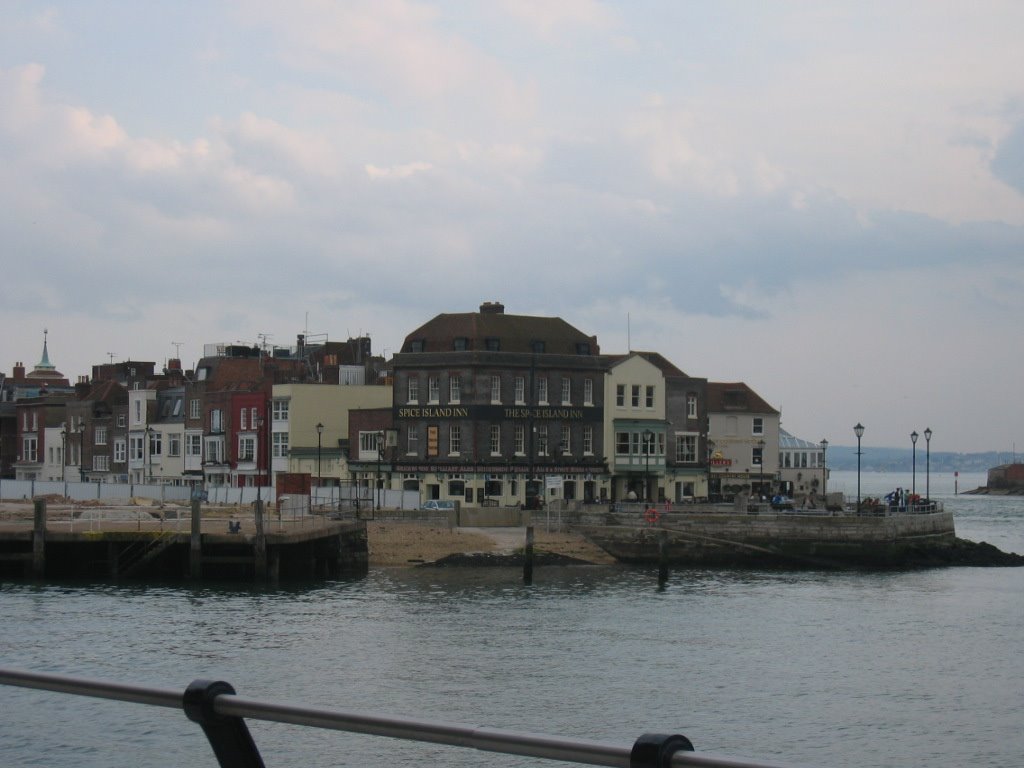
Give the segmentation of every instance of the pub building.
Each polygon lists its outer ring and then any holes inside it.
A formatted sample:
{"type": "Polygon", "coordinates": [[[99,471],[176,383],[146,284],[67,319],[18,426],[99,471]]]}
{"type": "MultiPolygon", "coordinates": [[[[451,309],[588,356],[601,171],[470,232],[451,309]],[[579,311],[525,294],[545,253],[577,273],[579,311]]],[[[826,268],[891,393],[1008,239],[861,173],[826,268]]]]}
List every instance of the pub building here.
{"type": "Polygon", "coordinates": [[[477,312],[440,314],[406,336],[401,351],[393,357],[393,478],[406,490],[418,490],[422,499],[460,500],[467,504],[525,505],[531,509],[547,498],[589,501],[607,498],[607,488],[601,481],[609,476],[603,434],[606,361],[600,357],[596,336],[589,336],[559,318],[506,314],[501,302],[484,302],[477,312]]]}

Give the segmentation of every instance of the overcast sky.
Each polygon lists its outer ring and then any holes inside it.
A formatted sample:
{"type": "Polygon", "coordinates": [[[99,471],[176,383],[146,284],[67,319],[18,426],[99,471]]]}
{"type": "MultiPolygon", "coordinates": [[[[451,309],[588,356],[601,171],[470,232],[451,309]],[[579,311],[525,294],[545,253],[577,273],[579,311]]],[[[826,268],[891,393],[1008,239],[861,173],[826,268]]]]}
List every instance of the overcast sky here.
{"type": "Polygon", "coordinates": [[[0,4],[0,370],[38,363],[46,327],[51,361],[71,379],[112,358],[164,361],[178,354],[191,368],[208,342],[293,344],[303,330],[338,340],[365,333],[389,357],[410,331],[438,313],[475,311],[483,300],[502,301],[508,313],[559,316],[597,338],[603,352],[658,350],[687,373],[717,381],[745,381],[782,413],[783,427],[805,439],[853,445],[853,424],[865,424],[864,445],[910,447],[909,433],[931,427],[935,451],[1024,450],[1024,353],[1024,2],[594,2],[589,0],[496,2],[258,0],[37,2],[10,0],[0,4]]]}

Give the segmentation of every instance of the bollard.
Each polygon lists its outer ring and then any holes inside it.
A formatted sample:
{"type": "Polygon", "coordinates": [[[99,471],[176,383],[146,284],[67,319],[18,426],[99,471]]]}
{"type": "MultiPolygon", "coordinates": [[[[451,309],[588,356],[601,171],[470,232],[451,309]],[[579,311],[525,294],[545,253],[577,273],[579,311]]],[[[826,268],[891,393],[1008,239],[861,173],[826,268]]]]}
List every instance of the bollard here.
{"type": "Polygon", "coordinates": [[[257,500],[254,504],[254,516],[256,533],[254,546],[255,564],[255,574],[257,579],[265,580],[268,574],[267,565],[267,550],[265,529],[264,522],[264,504],[262,500],[257,500]]]}
{"type": "Polygon", "coordinates": [[[45,499],[34,499],[33,508],[34,513],[33,522],[32,553],[32,574],[34,578],[41,579],[45,577],[45,549],[47,504],[45,499]]]}
{"type": "Polygon", "coordinates": [[[668,555],[669,551],[668,542],[668,531],[662,529],[659,533],[658,543],[659,563],[658,581],[660,588],[664,586],[668,579],[669,568],[668,563],[668,555]]]}
{"type": "Polygon", "coordinates": [[[201,564],[202,559],[201,540],[201,518],[200,503],[199,499],[193,499],[191,503],[191,525],[190,548],[190,578],[194,580],[200,580],[202,571],[201,564]]]}

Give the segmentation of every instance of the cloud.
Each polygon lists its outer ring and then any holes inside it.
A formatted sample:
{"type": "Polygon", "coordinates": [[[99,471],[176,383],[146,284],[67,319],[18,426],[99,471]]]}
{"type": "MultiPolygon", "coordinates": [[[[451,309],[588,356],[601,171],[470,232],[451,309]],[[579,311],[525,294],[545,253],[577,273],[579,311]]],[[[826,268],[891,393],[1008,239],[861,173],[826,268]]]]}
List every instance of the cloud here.
{"type": "Polygon", "coordinates": [[[999,144],[991,162],[991,168],[994,175],[1002,181],[1015,189],[1019,193],[1024,194],[1024,120],[1017,123],[1003,140],[999,144]]]}

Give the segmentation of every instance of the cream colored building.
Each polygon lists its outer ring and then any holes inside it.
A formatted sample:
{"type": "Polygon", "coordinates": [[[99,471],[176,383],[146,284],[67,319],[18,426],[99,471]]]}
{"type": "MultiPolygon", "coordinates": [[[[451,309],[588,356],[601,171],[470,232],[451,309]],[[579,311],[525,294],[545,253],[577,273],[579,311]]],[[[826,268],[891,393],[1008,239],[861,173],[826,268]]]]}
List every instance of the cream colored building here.
{"type": "Polygon", "coordinates": [[[349,411],[358,409],[391,408],[393,398],[391,386],[366,385],[284,384],[273,386],[271,409],[271,463],[272,477],[280,472],[307,473],[324,484],[346,483],[351,481],[345,454],[341,448],[347,444],[349,433],[349,411]]]}
{"type": "Polygon", "coordinates": [[[710,495],[728,498],[740,493],[749,493],[753,499],[760,495],[770,497],[778,486],[779,461],[780,414],[744,383],[726,383],[708,382],[708,416],[711,456],[710,465],[710,495]]]}
{"type": "Polygon", "coordinates": [[[664,498],[664,488],[667,423],[665,409],[666,381],[662,371],[639,353],[634,352],[610,364],[605,380],[605,402],[604,440],[611,477],[609,493],[612,500],[628,500],[633,493],[638,500],[658,500],[664,498]]]}

